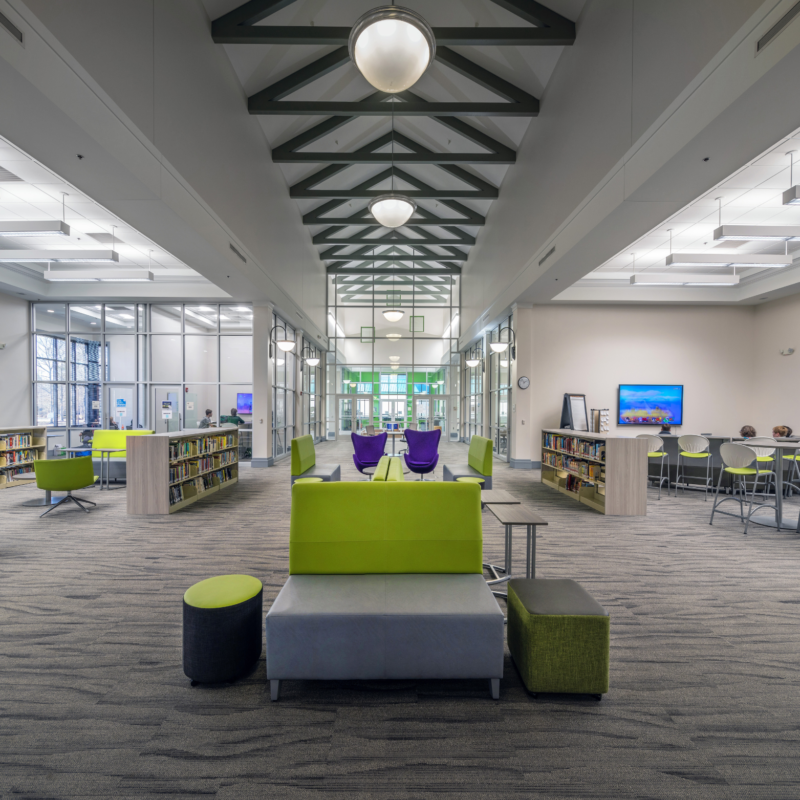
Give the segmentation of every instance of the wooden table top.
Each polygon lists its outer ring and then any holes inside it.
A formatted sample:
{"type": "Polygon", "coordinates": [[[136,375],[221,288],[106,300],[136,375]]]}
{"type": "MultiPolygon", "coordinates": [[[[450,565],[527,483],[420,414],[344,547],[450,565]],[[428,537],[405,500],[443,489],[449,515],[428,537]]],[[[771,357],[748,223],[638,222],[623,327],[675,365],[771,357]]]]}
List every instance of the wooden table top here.
{"type": "Polygon", "coordinates": [[[512,496],[509,492],[502,490],[483,490],[481,493],[481,504],[519,504],[521,501],[512,496]]]}
{"type": "Polygon", "coordinates": [[[501,524],[506,525],[522,524],[529,525],[548,525],[547,521],[540,516],[533,510],[520,504],[516,505],[496,505],[490,504],[486,506],[496,517],[501,524]]]}

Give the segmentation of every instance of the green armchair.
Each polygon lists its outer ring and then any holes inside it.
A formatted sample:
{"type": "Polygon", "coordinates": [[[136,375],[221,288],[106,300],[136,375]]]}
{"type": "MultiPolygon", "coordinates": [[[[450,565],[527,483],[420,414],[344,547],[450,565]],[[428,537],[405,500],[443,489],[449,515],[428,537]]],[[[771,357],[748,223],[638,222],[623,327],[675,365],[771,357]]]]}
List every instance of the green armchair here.
{"type": "Polygon", "coordinates": [[[50,460],[42,459],[34,461],[34,468],[37,487],[46,491],[68,492],[64,497],[45,511],[40,517],[44,516],[67,501],[72,501],[88,514],[88,510],[82,503],[97,506],[94,502],[73,496],[72,491],[81,489],[93,485],[96,481],[91,456],[70,459],[50,460]]]}

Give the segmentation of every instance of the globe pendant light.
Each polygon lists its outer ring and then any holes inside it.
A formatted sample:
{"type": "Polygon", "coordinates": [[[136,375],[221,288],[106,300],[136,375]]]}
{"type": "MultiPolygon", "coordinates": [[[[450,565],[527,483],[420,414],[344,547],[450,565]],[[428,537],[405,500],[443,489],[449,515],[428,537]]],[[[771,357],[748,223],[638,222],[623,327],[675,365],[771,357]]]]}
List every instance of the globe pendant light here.
{"type": "MultiPolygon", "coordinates": [[[[393,323],[399,322],[404,317],[404,311],[397,308],[387,308],[382,313],[384,317],[388,322],[393,323]]],[[[394,276],[392,279],[392,295],[394,300],[394,276]]]]}
{"type": "Polygon", "coordinates": [[[358,19],[351,31],[348,46],[350,57],[366,80],[379,91],[390,93],[402,92],[412,87],[421,77],[434,59],[436,46],[433,31],[424,19],[412,10],[395,6],[382,6],[368,12],[358,19]]]}

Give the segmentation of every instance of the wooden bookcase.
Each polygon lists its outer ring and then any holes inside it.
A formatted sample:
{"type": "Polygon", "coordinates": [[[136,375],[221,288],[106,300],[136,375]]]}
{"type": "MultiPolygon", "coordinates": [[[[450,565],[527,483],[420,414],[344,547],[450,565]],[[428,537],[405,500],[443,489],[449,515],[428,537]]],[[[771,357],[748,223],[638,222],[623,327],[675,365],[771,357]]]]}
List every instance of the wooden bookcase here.
{"type": "Polygon", "coordinates": [[[16,477],[16,468],[27,468],[34,460],[47,458],[47,440],[45,427],[27,426],[26,427],[0,428],[0,489],[36,482],[32,471],[28,473],[23,473],[23,477],[16,477]],[[23,459],[10,464],[12,459],[23,459]],[[19,442],[29,442],[31,443],[23,446],[19,442]]]}
{"type": "Polygon", "coordinates": [[[127,513],[133,515],[166,515],[177,511],[201,499],[238,482],[238,430],[233,428],[187,431],[128,438],[126,443],[127,455],[127,513]]]}
{"type": "Polygon", "coordinates": [[[607,435],[561,429],[543,429],[542,434],[542,482],[600,513],[617,516],[646,516],[647,500],[647,440],[631,438],[614,438],[607,435]]]}

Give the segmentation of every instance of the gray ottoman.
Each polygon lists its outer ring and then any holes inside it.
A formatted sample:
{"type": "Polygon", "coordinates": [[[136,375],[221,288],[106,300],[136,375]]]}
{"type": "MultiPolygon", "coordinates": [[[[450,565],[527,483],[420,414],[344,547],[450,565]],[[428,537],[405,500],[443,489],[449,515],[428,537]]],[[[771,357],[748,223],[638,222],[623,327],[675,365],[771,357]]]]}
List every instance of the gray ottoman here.
{"type": "Polygon", "coordinates": [[[291,575],[266,616],[267,677],[270,681],[272,700],[278,699],[281,680],[433,679],[490,679],[493,698],[499,697],[499,681],[503,673],[504,651],[504,617],[482,574],[392,574],[330,575],[291,575]]]}

